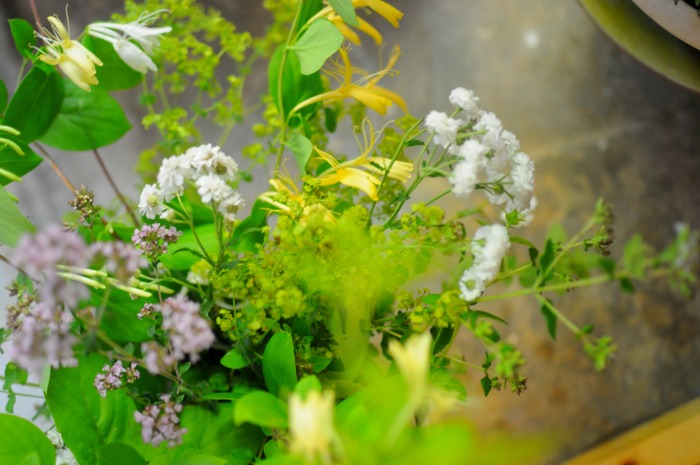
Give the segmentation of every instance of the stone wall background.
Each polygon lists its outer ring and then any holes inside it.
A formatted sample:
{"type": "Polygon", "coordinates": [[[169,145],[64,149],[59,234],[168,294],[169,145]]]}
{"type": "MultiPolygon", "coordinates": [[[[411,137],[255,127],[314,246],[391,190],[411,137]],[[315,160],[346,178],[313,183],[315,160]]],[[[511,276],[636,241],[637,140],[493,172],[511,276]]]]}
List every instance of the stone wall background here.
{"type": "MultiPolygon", "coordinates": [[[[700,130],[700,96],[664,80],[630,58],[603,35],[575,2],[548,0],[517,2],[506,0],[398,0],[394,3],[406,13],[400,29],[382,28],[389,45],[400,42],[403,54],[396,67],[401,73],[388,85],[406,97],[412,113],[422,116],[432,109],[447,110],[449,90],[457,86],[472,88],[481,98],[481,107],[495,112],[518,138],[537,166],[536,189],[540,204],[536,222],[522,234],[538,243],[552,222],[560,222],[572,233],[585,222],[600,195],[614,205],[616,216],[615,236],[620,245],[637,230],[659,249],[673,237],[673,224],[679,220],[700,228],[700,130]]],[[[502,391],[482,401],[476,377],[468,382],[473,401],[465,412],[483,429],[496,429],[517,434],[556,433],[560,441],[552,449],[547,464],[575,454],[700,395],[700,371],[698,367],[700,312],[698,297],[686,301],[669,291],[662,282],[639,286],[636,295],[623,294],[614,286],[578,291],[555,299],[559,307],[578,323],[594,323],[598,334],[612,334],[619,347],[615,362],[604,374],[596,373],[573,336],[562,330],[556,345],[550,341],[537,307],[526,299],[495,308],[511,322],[508,337],[516,339],[528,359],[529,390],[519,397],[502,391]]],[[[69,195],[45,162],[13,190],[38,226],[59,221],[69,195]]],[[[130,108],[135,128],[124,141],[103,151],[108,165],[128,194],[136,195],[136,179],[130,176],[141,138],[149,136],[138,128],[139,108],[130,108]]],[[[56,159],[76,184],[84,183],[97,192],[99,202],[108,202],[112,195],[93,161],[82,154],[55,153],[56,159]]],[[[209,1],[243,29],[259,31],[266,17],[255,0],[217,1],[209,1]]],[[[119,0],[96,2],[76,0],[68,7],[75,30],[122,6],[119,0]]],[[[7,83],[14,82],[19,65],[6,28],[0,32],[1,78],[7,83]]],[[[32,19],[26,1],[2,0],[0,16],[32,19]]],[[[57,0],[36,0],[42,16],[64,12],[64,3],[57,0]]],[[[233,137],[224,150],[235,157],[240,140],[233,137]]],[[[362,52],[369,69],[376,60],[376,50],[362,52]]],[[[480,353],[466,340],[461,347],[479,361],[480,353]]],[[[0,267],[0,281],[7,282],[11,273],[0,267]]],[[[251,187],[251,192],[260,192],[260,185],[251,187]]]]}

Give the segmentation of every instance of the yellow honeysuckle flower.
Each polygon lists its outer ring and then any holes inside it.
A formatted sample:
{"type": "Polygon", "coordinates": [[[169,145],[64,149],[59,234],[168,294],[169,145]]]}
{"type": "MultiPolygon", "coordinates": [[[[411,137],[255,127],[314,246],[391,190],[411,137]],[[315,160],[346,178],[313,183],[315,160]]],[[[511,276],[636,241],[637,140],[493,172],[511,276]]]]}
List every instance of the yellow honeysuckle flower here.
{"type": "Polygon", "coordinates": [[[79,42],[71,39],[69,33],[57,16],[52,16],[47,18],[51,25],[51,31],[41,27],[41,34],[37,34],[47,45],[46,51],[40,50],[41,54],[38,58],[46,63],[54,66],[58,65],[61,70],[69,79],[86,92],[90,92],[90,85],[97,85],[98,81],[95,76],[96,72],[95,65],[102,66],[103,62],[79,42]]]}
{"type": "Polygon", "coordinates": [[[385,68],[378,72],[360,79],[356,82],[352,82],[353,69],[347,51],[343,47],[339,51],[341,62],[337,60],[331,62],[330,68],[324,70],[329,76],[340,83],[340,88],[317,95],[299,103],[291,112],[294,113],[307,106],[319,102],[328,102],[348,98],[354,98],[373,110],[381,114],[386,114],[388,107],[395,103],[407,112],[405,103],[399,94],[375,84],[390,72],[399,56],[400,48],[396,46],[385,68]]]}
{"type": "MultiPolygon", "coordinates": [[[[359,8],[368,7],[385,19],[396,28],[399,24],[399,20],[403,17],[403,13],[393,6],[383,0],[353,0],[352,4],[354,8],[359,8]]],[[[360,42],[359,36],[336,14],[332,7],[328,6],[323,9],[310,20],[312,21],[319,17],[325,17],[336,25],[347,40],[359,46],[360,42]]],[[[372,37],[377,45],[383,43],[383,38],[379,31],[364,20],[358,17],[358,29],[372,37]]]]}
{"type": "Polygon", "coordinates": [[[364,139],[363,143],[357,142],[362,150],[360,157],[341,163],[330,154],[314,147],[315,152],[320,156],[318,157],[331,165],[331,169],[317,177],[320,186],[327,186],[339,183],[362,190],[374,201],[378,201],[378,193],[377,186],[381,185],[381,180],[373,174],[384,175],[405,183],[411,176],[414,167],[412,163],[390,159],[383,157],[369,156],[375,145],[377,136],[369,119],[365,119],[362,130],[364,139]]]}
{"type": "Polygon", "coordinates": [[[309,215],[321,209],[325,211],[323,219],[328,222],[335,223],[335,218],[330,210],[320,204],[307,205],[307,204],[301,193],[292,180],[290,176],[283,175],[279,175],[277,179],[270,179],[269,182],[275,191],[269,191],[260,195],[259,199],[277,208],[269,211],[289,216],[293,218],[298,217],[298,212],[301,212],[301,220],[303,223],[309,215]],[[288,204],[282,202],[279,198],[279,194],[283,194],[287,199],[288,204]]]}
{"type": "MultiPolygon", "coordinates": [[[[340,31],[348,41],[356,45],[361,45],[361,41],[359,35],[343,21],[341,17],[334,13],[330,13],[327,17],[340,31]]],[[[374,39],[376,45],[379,45],[383,43],[383,37],[380,32],[366,21],[358,17],[358,24],[357,29],[365,33],[374,39]]]]}

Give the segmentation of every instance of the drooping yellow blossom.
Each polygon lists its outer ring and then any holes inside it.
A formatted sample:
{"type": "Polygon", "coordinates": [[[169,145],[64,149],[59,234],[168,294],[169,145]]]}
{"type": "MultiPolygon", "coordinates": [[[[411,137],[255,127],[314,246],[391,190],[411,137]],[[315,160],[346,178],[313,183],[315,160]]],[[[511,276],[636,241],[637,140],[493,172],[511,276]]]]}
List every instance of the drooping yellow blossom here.
{"type": "Polygon", "coordinates": [[[331,211],[321,204],[308,205],[289,175],[278,175],[278,179],[270,179],[269,182],[274,190],[266,192],[260,195],[259,199],[276,208],[269,211],[282,214],[298,219],[303,223],[308,216],[314,212],[318,212],[321,208],[324,212],[323,220],[333,223],[336,221],[331,211]],[[283,196],[286,200],[286,204],[279,198],[283,196]]]}
{"type": "MultiPolygon", "coordinates": [[[[368,7],[384,18],[395,27],[398,27],[399,20],[403,17],[403,13],[388,3],[382,0],[353,0],[352,4],[354,8],[359,8],[368,7]]],[[[342,19],[329,5],[322,10],[311,20],[324,16],[336,25],[347,40],[357,45],[360,45],[360,38],[342,19]]],[[[383,38],[379,31],[363,19],[358,17],[359,24],[356,28],[372,37],[377,45],[383,43],[383,38]]]]}
{"type": "Polygon", "coordinates": [[[317,95],[299,103],[291,112],[294,113],[307,106],[319,102],[328,102],[348,98],[352,98],[359,101],[371,109],[381,114],[386,114],[388,107],[395,103],[407,112],[405,103],[400,95],[383,87],[376,85],[384,76],[390,73],[399,55],[400,51],[399,46],[395,47],[385,68],[378,72],[364,77],[354,82],[352,80],[354,69],[350,62],[347,51],[343,48],[339,49],[340,61],[334,60],[330,62],[330,67],[323,71],[340,84],[339,88],[317,95]]]}
{"type": "Polygon", "coordinates": [[[98,85],[95,66],[102,66],[103,62],[79,42],[71,39],[67,30],[57,16],[52,16],[47,18],[51,25],[51,31],[41,27],[41,34],[36,34],[47,44],[46,51],[41,51],[40,60],[54,66],[58,65],[61,70],[69,79],[86,92],[90,91],[90,85],[98,85]]]}
{"type": "Polygon", "coordinates": [[[291,436],[289,444],[290,453],[302,455],[308,462],[312,463],[329,463],[331,459],[331,447],[337,435],[335,431],[333,418],[334,408],[334,395],[332,391],[321,393],[317,391],[310,391],[304,399],[296,392],[289,398],[289,431],[291,436]]]}
{"type": "Polygon", "coordinates": [[[357,142],[362,151],[360,157],[341,163],[330,154],[314,147],[315,152],[319,155],[319,159],[326,161],[332,168],[318,176],[319,186],[327,186],[339,183],[362,190],[374,201],[378,201],[378,193],[377,186],[381,185],[381,180],[373,174],[384,175],[405,183],[411,176],[414,167],[412,163],[382,157],[370,156],[375,144],[377,135],[374,131],[370,121],[366,119],[363,124],[363,143],[357,142]]]}
{"type": "Polygon", "coordinates": [[[426,332],[419,335],[413,335],[406,341],[405,345],[401,345],[398,341],[391,341],[388,350],[410,389],[410,401],[415,405],[423,402],[428,391],[428,376],[430,365],[430,350],[432,339],[430,334],[426,332]]]}

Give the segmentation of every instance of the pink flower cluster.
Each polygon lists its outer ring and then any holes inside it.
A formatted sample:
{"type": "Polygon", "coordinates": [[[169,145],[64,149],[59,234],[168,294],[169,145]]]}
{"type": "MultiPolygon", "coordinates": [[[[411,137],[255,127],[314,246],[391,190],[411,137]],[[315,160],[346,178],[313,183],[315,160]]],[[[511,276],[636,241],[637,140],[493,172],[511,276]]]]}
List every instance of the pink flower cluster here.
{"type": "Polygon", "coordinates": [[[188,430],[180,427],[178,415],[182,410],[183,406],[172,401],[169,395],[161,395],[162,403],[147,406],[143,412],[135,412],[134,416],[137,423],[142,424],[142,438],[145,443],[149,443],[155,447],[159,446],[163,442],[167,441],[170,447],[174,447],[182,442],[182,437],[188,430]]]}
{"type": "Polygon", "coordinates": [[[150,259],[154,260],[166,252],[169,244],[175,242],[183,234],[174,227],[166,228],[157,222],[152,224],[143,226],[140,230],[136,229],[132,236],[132,241],[134,245],[139,247],[144,255],[150,259]]]}
{"type": "Polygon", "coordinates": [[[183,295],[166,299],[163,303],[156,305],[155,309],[162,313],[162,327],[167,332],[169,340],[169,348],[167,349],[152,341],[142,344],[141,349],[144,354],[144,361],[147,368],[151,373],[158,373],[161,369],[166,369],[188,356],[192,362],[198,361],[200,353],[210,347],[215,338],[208,321],[199,312],[199,305],[189,300],[183,295]]]}
{"type": "Polygon", "coordinates": [[[130,384],[140,378],[140,372],[136,369],[137,365],[135,362],[132,362],[129,368],[125,368],[121,361],[117,360],[111,367],[105,364],[102,370],[107,373],[98,373],[93,384],[102,398],[106,398],[107,391],[119,389],[125,384],[130,384]],[[126,380],[122,379],[126,374],[126,380]]]}
{"type": "Polygon", "coordinates": [[[131,245],[118,242],[98,243],[88,247],[82,237],[73,232],[62,230],[60,226],[54,225],[37,234],[23,236],[12,258],[13,263],[34,281],[39,299],[20,320],[12,325],[16,328],[11,340],[10,355],[17,364],[29,370],[40,370],[47,363],[54,367],[65,366],[75,366],[77,362],[73,355],[73,347],[78,341],[70,329],[75,318],[71,312],[77,310],[80,301],[89,298],[89,291],[81,281],[81,270],[85,270],[88,265],[104,266],[124,283],[146,263],[140,255],[131,245]]]}

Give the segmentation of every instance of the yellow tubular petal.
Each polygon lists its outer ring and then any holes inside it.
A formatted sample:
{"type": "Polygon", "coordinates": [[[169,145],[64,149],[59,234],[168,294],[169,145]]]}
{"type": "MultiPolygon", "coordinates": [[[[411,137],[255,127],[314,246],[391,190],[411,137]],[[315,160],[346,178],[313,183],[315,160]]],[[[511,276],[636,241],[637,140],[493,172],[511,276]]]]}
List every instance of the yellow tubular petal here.
{"type": "Polygon", "coordinates": [[[392,104],[391,100],[375,92],[374,89],[370,89],[363,87],[353,85],[352,87],[348,89],[347,96],[354,98],[373,110],[383,115],[387,113],[387,108],[392,104]]]}
{"type": "Polygon", "coordinates": [[[330,154],[321,150],[314,146],[314,151],[318,154],[320,158],[327,162],[335,169],[339,164],[337,160],[330,154]]]}
{"type": "Polygon", "coordinates": [[[69,41],[70,37],[68,33],[62,23],[58,17],[54,15],[47,18],[58,37],[63,40],[69,41]]]}
{"type": "Polygon", "coordinates": [[[403,13],[388,3],[384,1],[380,0],[366,0],[366,4],[373,10],[378,14],[385,18],[388,22],[394,26],[395,28],[399,26],[399,20],[403,17],[403,13]]]}
{"type": "Polygon", "coordinates": [[[383,37],[380,32],[366,21],[358,17],[359,24],[358,29],[368,35],[374,39],[376,45],[379,45],[383,43],[383,37]]]}
{"type": "Polygon", "coordinates": [[[391,164],[388,176],[401,182],[406,182],[411,177],[414,166],[411,162],[395,161],[392,165],[391,163],[391,159],[382,157],[368,157],[366,167],[370,170],[379,174],[385,174],[387,167],[391,164]],[[380,168],[373,166],[377,164],[380,168]]]}
{"type": "Polygon", "coordinates": [[[362,45],[359,36],[349,27],[348,27],[340,17],[336,15],[329,15],[329,19],[340,31],[347,40],[352,43],[359,46],[362,45]]]}
{"type": "Polygon", "coordinates": [[[350,187],[356,188],[364,192],[374,201],[378,200],[377,187],[381,182],[378,178],[364,171],[353,168],[346,168],[338,171],[337,173],[339,182],[350,187]]]}
{"type": "Polygon", "coordinates": [[[406,104],[402,98],[399,94],[382,87],[378,86],[373,86],[371,90],[378,95],[383,97],[392,102],[397,104],[404,112],[408,112],[406,104]]]}

